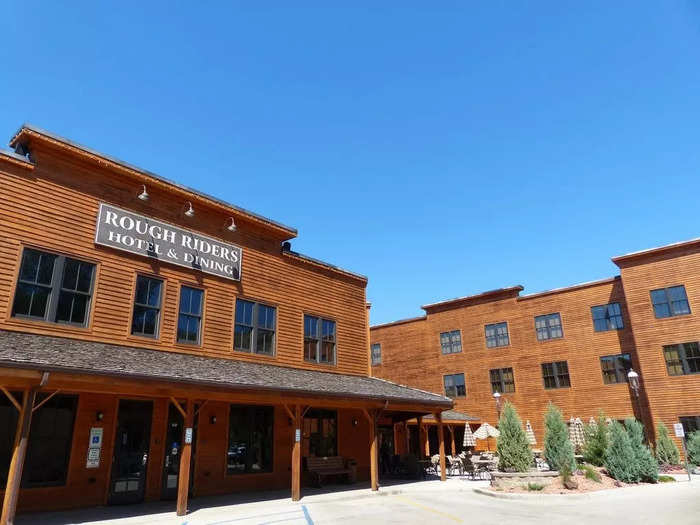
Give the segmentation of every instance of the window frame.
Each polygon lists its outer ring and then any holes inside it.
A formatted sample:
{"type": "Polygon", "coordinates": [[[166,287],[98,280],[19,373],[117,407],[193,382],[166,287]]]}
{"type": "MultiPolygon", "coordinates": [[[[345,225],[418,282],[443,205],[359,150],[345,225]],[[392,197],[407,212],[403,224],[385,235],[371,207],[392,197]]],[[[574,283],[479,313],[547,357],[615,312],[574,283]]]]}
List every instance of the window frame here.
{"type": "Polygon", "coordinates": [[[600,356],[599,361],[604,385],[611,385],[629,383],[627,374],[632,367],[631,354],[626,352],[621,352],[623,353],[600,356]],[[615,358],[613,369],[615,373],[616,381],[612,382],[606,380],[606,371],[603,367],[604,360],[610,359],[615,358]],[[618,373],[620,369],[616,365],[625,355],[630,366],[628,370],[623,368],[622,375],[624,377],[623,381],[618,381],[619,375],[618,373]]]}
{"type": "Polygon", "coordinates": [[[337,366],[338,342],[338,330],[337,321],[334,319],[314,314],[304,313],[302,317],[303,323],[303,338],[304,342],[303,353],[304,361],[310,363],[329,366],[337,366]],[[321,361],[322,346],[324,342],[323,336],[324,322],[333,324],[333,356],[331,361],[321,361]],[[306,328],[306,318],[316,319],[316,332],[315,337],[307,335],[306,328]],[[306,346],[307,340],[311,340],[315,341],[316,350],[315,351],[316,359],[309,359],[306,354],[306,346]]]}
{"type": "MultiPolygon", "coordinates": [[[[133,337],[158,340],[160,337],[161,319],[163,308],[163,300],[165,296],[165,279],[142,273],[137,273],[134,283],[134,289],[132,305],[131,320],[131,326],[129,330],[129,335],[133,337]],[[133,328],[134,317],[137,307],[157,311],[155,332],[154,335],[142,333],[134,333],[133,328]],[[154,307],[150,305],[138,303],[137,300],[138,282],[140,278],[147,279],[151,281],[160,281],[160,288],[158,302],[158,306],[154,307]]],[[[150,282],[149,284],[149,291],[150,289],[150,282]]]]}
{"type": "Polygon", "coordinates": [[[371,354],[371,362],[372,366],[378,366],[382,364],[381,343],[372,343],[370,348],[371,354]],[[376,356],[375,349],[378,349],[378,359],[376,356]]]}
{"type": "Polygon", "coordinates": [[[619,302],[613,302],[605,304],[592,306],[591,313],[593,324],[594,332],[601,332],[621,330],[625,328],[622,306],[619,302]],[[616,305],[620,312],[610,316],[609,313],[609,307],[614,306],[616,305]],[[596,318],[596,309],[605,309],[605,316],[596,318]],[[595,321],[605,321],[605,328],[599,329],[595,321]],[[619,326],[610,326],[614,324],[612,319],[616,319],[619,318],[619,326]]]}
{"type": "Polygon", "coordinates": [[[536,338],[537,338],[538,342],[560,339],[564,338],[563,328],[563,324],[560,312],[553,312],[551,313],[538,315],[534,317],[536,338]],[[560,333],[557,337],[552,336],[552,328],[555,327],[550,325],[549,320],[556,317],[558,320],[558,328],[560,333]],[[545,321],[544,330],[545,328],[547,337],[540,337],[541,332],[541,328],[537,326],[538,320],[541,319],[545,321]]]}
{"type": "Polygon", "coordinates": [[[686,436],[692,432],[700,431],[700,413],[699,415],[689,416],[679,416],[678,420],[683,426],[686,436]]]}
{"type": "Polygon", "coordinates": [[[177,302],[178,309],[176,325],[175,326],[175,340],[176,344],[186,345],[190,347],[202,345],[203,335],[203,328],[205,301],[205,289],[188,283],[181,283],[180,285],[177,302]],[[198,316],[190,313],[182,313],[181,308],[182,292],[184,288],[187,288],[201,292],[200,313],[198,316]],[[198,319],[198,326],[197,341],[195,342],[180,339],[179,334],[179,324],[181,314],[190,317],[194,317],[198,319]]]}
{"type": "Polygon", "coordinates": [[[225,476],[231,476],[265,474],[269,474],[275,472],[275,428],[277,413],[275,405],[250,405],[235,403],[228,403],[227,419],[226,440],[226,454],[224,470],[225,476]],[[256,471],[229,471],[228,455],[231,445],[231,414],[234,407],[241,409],[246,409],[248,429],[248,433],[246,445],[249,446],[255,425],[254,418],[251,418],[251,414],[258,409],[271,413],[271,418],[269,430],[270,432],[270,464],[267,469],[256,471]]]}
{"type": "Polygon", "coordinates": [[[515,379],[513,367],[501,367],[503,368],[489,369],[489,380],[492,389],[492,393],[498,392],[502,395],[506,394],[515,393],[515,379]],[[510,371],[510,375],[512,379],[512,382],[506,383],[504,376],[507,371],[510,371]],[[498,382],[501,389],[494,389],[494,385],[498,382]],[[512,390],[507,390],[505,385],[512,385],[512,390]],[[494,379],[494,372],[496,372],[499,378],[494,379]]]}
{"type": "Polygon", "coordinates": [[[262,301],[253,300],[243,297],[236,297],[234,304],[233,327],[233,348],[235,352],[272,357],[276,357],[276,350],[278,330],[278,306],[262,301]],[[236,327],[240,325],[251,329],[251,345],[250,349],[241,348],[236,346],[236,327]],[[253,305],[252,312],[251,325],[237,322],[236,317],[239,307],[239,301],[249,303],[253,305]],[[258,341],[258,333],[259,329],[268,332],[272,332],[272,349],[271,353],[258,351],[257,345],[258,341]],[[271,308],[274,312],[274,325],[272,331],[268,328],[259,325],[259,313],[260,307],[271,308]]]}
{"type": "Polygon", "coordinates": [[[450,355],[460,353],[462,352],[462,344],[461,329],[456,329],[447,331],[440,332],[439,337],[439,341],[442,355],[450,355]],[[448,341],[447,346],[443,342],[443,336],[447,337],[448,341]],[[449,347],[449,351],[445,351],[446,346],[449,347]],[[458,340],[454,339],[457,334],[458,340]],[[458,348],[456,351],[455,348],[458,344],[458,348]]]}
{"type": "MultiPolygon", "coordinates": [[[[98,262],[87,258],[77,257],[33,246],[23,246],[19,258],[16,277],[14,281],[13,297],[9,313],[11,319],[35,322],[44,322],[53,325],[66,326],[74,328],[89,328],[91,323],[98,268],[98,262]],[[20,313],[16,312],[18,293],[22,285],[27,286],[36,286],[48,290],[48,295],[43,316],[20,313]],[[50,256],[54,258],[50,282],[49,284],[41,283],[37,280],[31,281],[22,278],[22,269],[27,252],[34,252],[40,255],[39,267],[41,263],[41,257],[50,256]],[[60,300],[63,292],[74,295],[78,295],[86,298],[84,322],[79,323],[57,319],[60,300]],[[79,271],[76,275],[76,289],[63,288],[66,264],[68,260],[91,266],[91,271],[89,291],[85,292],[77,289],[77,285],[79,278],[79,271]]],[[[40,270],[38,266],[37,271],[37,277],[40,270]]]]}
{"type": "Polygon", "coordinates": [[[485,343],[487,348],[501,348],[510,346],[510,338],[508,326],[508,321],[502,321],[500,322],[492,323],[484,325],[485,343]],[[501,325],[505,326],[505,337],[507,342],[504,344],[498,344],[499,338],[504,336],[498,334],[498,329],[501,325]],[[489,337],[488,332],[489,328],[493,328],[494,334],[491,339],[496,343],[494,344],[489,344],[489,337]]]}
{"type": "Polygon", "coordinates": [[[541,363],[541,367],[544,389],[546,390],[550,390],[566,388],[571,388],[571,380],[567,360],[561,361],[549,362],[541,363]],[[552,378],[555,386],[548,386],[547,382],[547,378],[552,378]],[[547,367],[551,367],[552,375],[546,375],[546,372],[547,367]],[[567,385],[562,383],[564,383],[563,379],[565,376],[567,385]],[[562,364],[565,369],[565,371],[562,371],[562,364]]]}
{"type": "Polygon", "coordinates": [[[649,290],[650,298],[653,312],[656,319],[664,319],[678,317],[692,314],[692,311],[686,288],[684,284],[680,284],[669,286],[649,290]],[[670,290],[678,288],[682,288],[684,297],[685,297],[683,301],[673,301],[671,297],[670,290]],[[675,313],[673,305],[680,302],[685,302],[687,306],[687,310],[679,313],[675,313]],[[654,292],[664,292],[665,302],[654,303],[654,292]],[[657,307],[662,305],[665,305],[668,309],[668,315],[658,315],[657,307]]]}
{"type": "Polygon", "coordinates": [[[452,399],[459,399],[467,397],[466,386],[466,378],[464,373],[443,374],[443,388],[445,397],[452,399]],[[459,394],[459,387],[454,381],[454,377],[461,377],[462,381],[463,394],[459,394]],[[454,390],[454,397],[448,393],[447,379],[449,378],[453,381],[451,386],[454,390]]]}
{"type": "Polygon", "coordinates": [[[700,374],[700,342],[694,341],[679,343],[668,345],[663,345],[662,349],[668,375],[674,377],[700,374]],[[699,355],[688,357],[686,345],[695,345],[695,351],[699,355]],[[667,352],[675,350],[678,358],[670,362],[667,352]],[[698,363],[696,371],[692,371],[689,363],[691,360],[698,363]],[[680,369],[680,373],[672,373],[672,369],[680,369]]]}

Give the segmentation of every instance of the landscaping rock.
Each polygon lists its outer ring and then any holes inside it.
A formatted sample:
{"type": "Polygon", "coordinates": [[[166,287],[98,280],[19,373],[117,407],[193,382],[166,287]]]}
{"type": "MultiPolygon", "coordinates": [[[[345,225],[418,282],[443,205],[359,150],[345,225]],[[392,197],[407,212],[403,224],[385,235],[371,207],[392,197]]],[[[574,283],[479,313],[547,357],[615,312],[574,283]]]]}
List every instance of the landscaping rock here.
{"type": "Polygon", "coordinates": [[[563,481],[563,484],[566,489],[570,490],[574,490],[578,489],[579,486],[577,481],[572,478],[563,481]]]}

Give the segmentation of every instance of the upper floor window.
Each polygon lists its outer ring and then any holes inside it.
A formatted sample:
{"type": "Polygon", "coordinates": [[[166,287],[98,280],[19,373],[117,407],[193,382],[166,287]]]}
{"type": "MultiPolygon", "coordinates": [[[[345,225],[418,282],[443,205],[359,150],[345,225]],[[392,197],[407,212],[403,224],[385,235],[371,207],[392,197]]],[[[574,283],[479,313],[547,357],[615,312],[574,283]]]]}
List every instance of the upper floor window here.
{"type": "Polygon", "coordinates": [[[628,381],[627,374],[632,367],[630,354],[625,353],[621,354],[601,357],[600,360],[604,383],[607,384],[623,383],[628,381]]]}
{"type": "Polygon", "coordinates": [[[560,313],[553,313],[551,314],[541,315],[535,317],[535,323],[537,339],[541,341],[551,339],[562,338],[563,334],[560,313]]]}
{"type": "Polygon", "coordinates": [[[696,342],[667,345],[663,347],[666,364],[669,375],[683,375],[700,373],[700,349],[697,341],[696,342]]]}
{"type": "Polygon", "coordinates": [[[543,363],[541,364],[545,389],[566,388],[571,386],[568,368],[568,364],[566,361],[543,363]]]}
{"type": "Polygon", "coordinates": [[[683,426],[686,436],[693,432],[700,431],[700,414],[695,416],[683,416],[679,417],[679,421],[683,426]]]}
{"type": "Polygon", "coordinates": [[[451,398],[466,397],[466,393],[465,378],[463,373],[458,374],[444,375],[444,383],[445,395],[451,398]]]}
{"type": "Polygon", "coordinates": [[[305,359],[312,362],[334,364],[336,357],[336,325],[335,321],[320,318],[308,315],[304,315],[304,347],[305,359]]]}
{"type": "Polygon", "coordinates": [[[263,304],[237,298],[236,303],[234,337],[234,349],[238,351],[250,352],[260,354],[273,355],[275,347],[276,315],[276,308],[263,304]]]}
{"type": "Polygon", "coordinates": [[[442,332],[440,335],[440,342],[443,355],[444,354],[458,353],[462,351],[461,342],[461,334],[460,330],[454,330],[447,332],[442,332]]]}
{"type": "Polygon", "coordinates": [[[509,345],[509,337],[507,324],[505,321],[500,323],[490,324],[485,326],[486,346],[489,348],[500,347],[509,345]]]}
{"type": "Polygon", "coordinates": [[[63,256],[26,248],[23,253],[11,316],[84,326],[88,324],[93,288],[95,269],[94,264],[63,256]]]}
{"type": "Polygon", "coordinates": [[[502,393],[511,393],[515,392],[514,376],[513,369],[509,367],[509,368],[494,369],[490,370],[490,378],[493,393],[497,392],[502,393]]]}
{"type": "Polygon", "coordinates": [[[690,309],[684,285],[679,285],[672,287],[657,289],[650,292],[655,315],[656,318],[664,318],[681,315],[690,314],[690,309]]]}
{"type": "Polygon", "coordinates": [[[155,278],[138,275],[137,277],[133,312],[131,334],[136,335],[150,337],[158,337],[160,315],[162,299],[162,289],[163,281],[155,278]]]}
{"type": "Polygon", "coordinates": [[[595,306],[591,308],[594,327],[596,332],[622,329],[624,326],[620,304],[616,302],[605,305],[595,306]]]}
{"type": "Polygon", "coordinates": [[[381,364],[382,360],[381,350],[381,346],[378,342],[371,345],[371,359],[372,365],[377,365],[381,364]]]}
{"type": "Polygon", "coordinates": [[[177,333],[177,342],[198,345],[201,341],[201,330],[203,290],[183,285],[181,289],[177,333]]]}

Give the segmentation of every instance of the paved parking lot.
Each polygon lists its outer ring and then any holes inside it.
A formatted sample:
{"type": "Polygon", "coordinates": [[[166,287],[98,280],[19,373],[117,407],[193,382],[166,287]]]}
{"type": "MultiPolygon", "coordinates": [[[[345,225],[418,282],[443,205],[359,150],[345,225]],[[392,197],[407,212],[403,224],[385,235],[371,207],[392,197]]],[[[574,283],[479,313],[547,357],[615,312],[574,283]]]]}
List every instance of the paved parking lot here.
{"type": "Polygon", "coordinates": [[[520,525],[550,523],[571,524],[620,525],[625,523],[662,525],[666,524],[693,525],[700,523],[700,480],[609,491],[574,499],[556,496],[540,496],[528,501],[499,499],[474,493],[473,488],[488,483],[452,479],[445,483],[431,481],[386,487],[378,494],[372,494],[366,489],[353,489],[307,495],[298,503],[291,502],[285,493],[267,493],[267,499],[249,495],[235,497],[201,498],[194,500],[192,512],[188,516],[178,518],[173,511],[174,503],[159,503],[127,507],[114,507],[19,516],[16,525],[40,524],[45,525],[83,524],[88,525],[252,525],[261,524],[302,525],[339,523],[348,524],[394,523],[399,524],[466,523],[516,523],[520,525]]]}

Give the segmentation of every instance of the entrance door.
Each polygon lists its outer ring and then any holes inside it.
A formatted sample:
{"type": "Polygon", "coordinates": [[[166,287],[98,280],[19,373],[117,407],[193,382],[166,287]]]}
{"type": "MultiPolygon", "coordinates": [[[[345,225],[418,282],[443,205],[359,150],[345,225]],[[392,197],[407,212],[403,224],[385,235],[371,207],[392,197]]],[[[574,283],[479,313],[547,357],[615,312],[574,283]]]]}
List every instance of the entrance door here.
{"type": "Polygon", "coordinates": [[[112,477],[110,487],[110,504],[140,503],[144,498],[152,416],[153,408],[153,403],[149,401],[120,400],[119,405],[117,429],[112,468],[112,477]]]}
{"type": "MultiPolygon", "coordinates": [[[[184,418],[178,409],[170,402],[169,406],[167,427],[166,431],[165,454],[163,465],[163,474],[161,499],[172,500],[177,498],[180,464],[180,458],[184,441],[184,418]]],[[[199,416],[195,415],[193,426],[193,439],[190,463],[190,493],[194,482],[194,465],[197,429],[199,416]]],[[[194,409],[196,414],[199,405],[195,405],[194,409]]]]}

